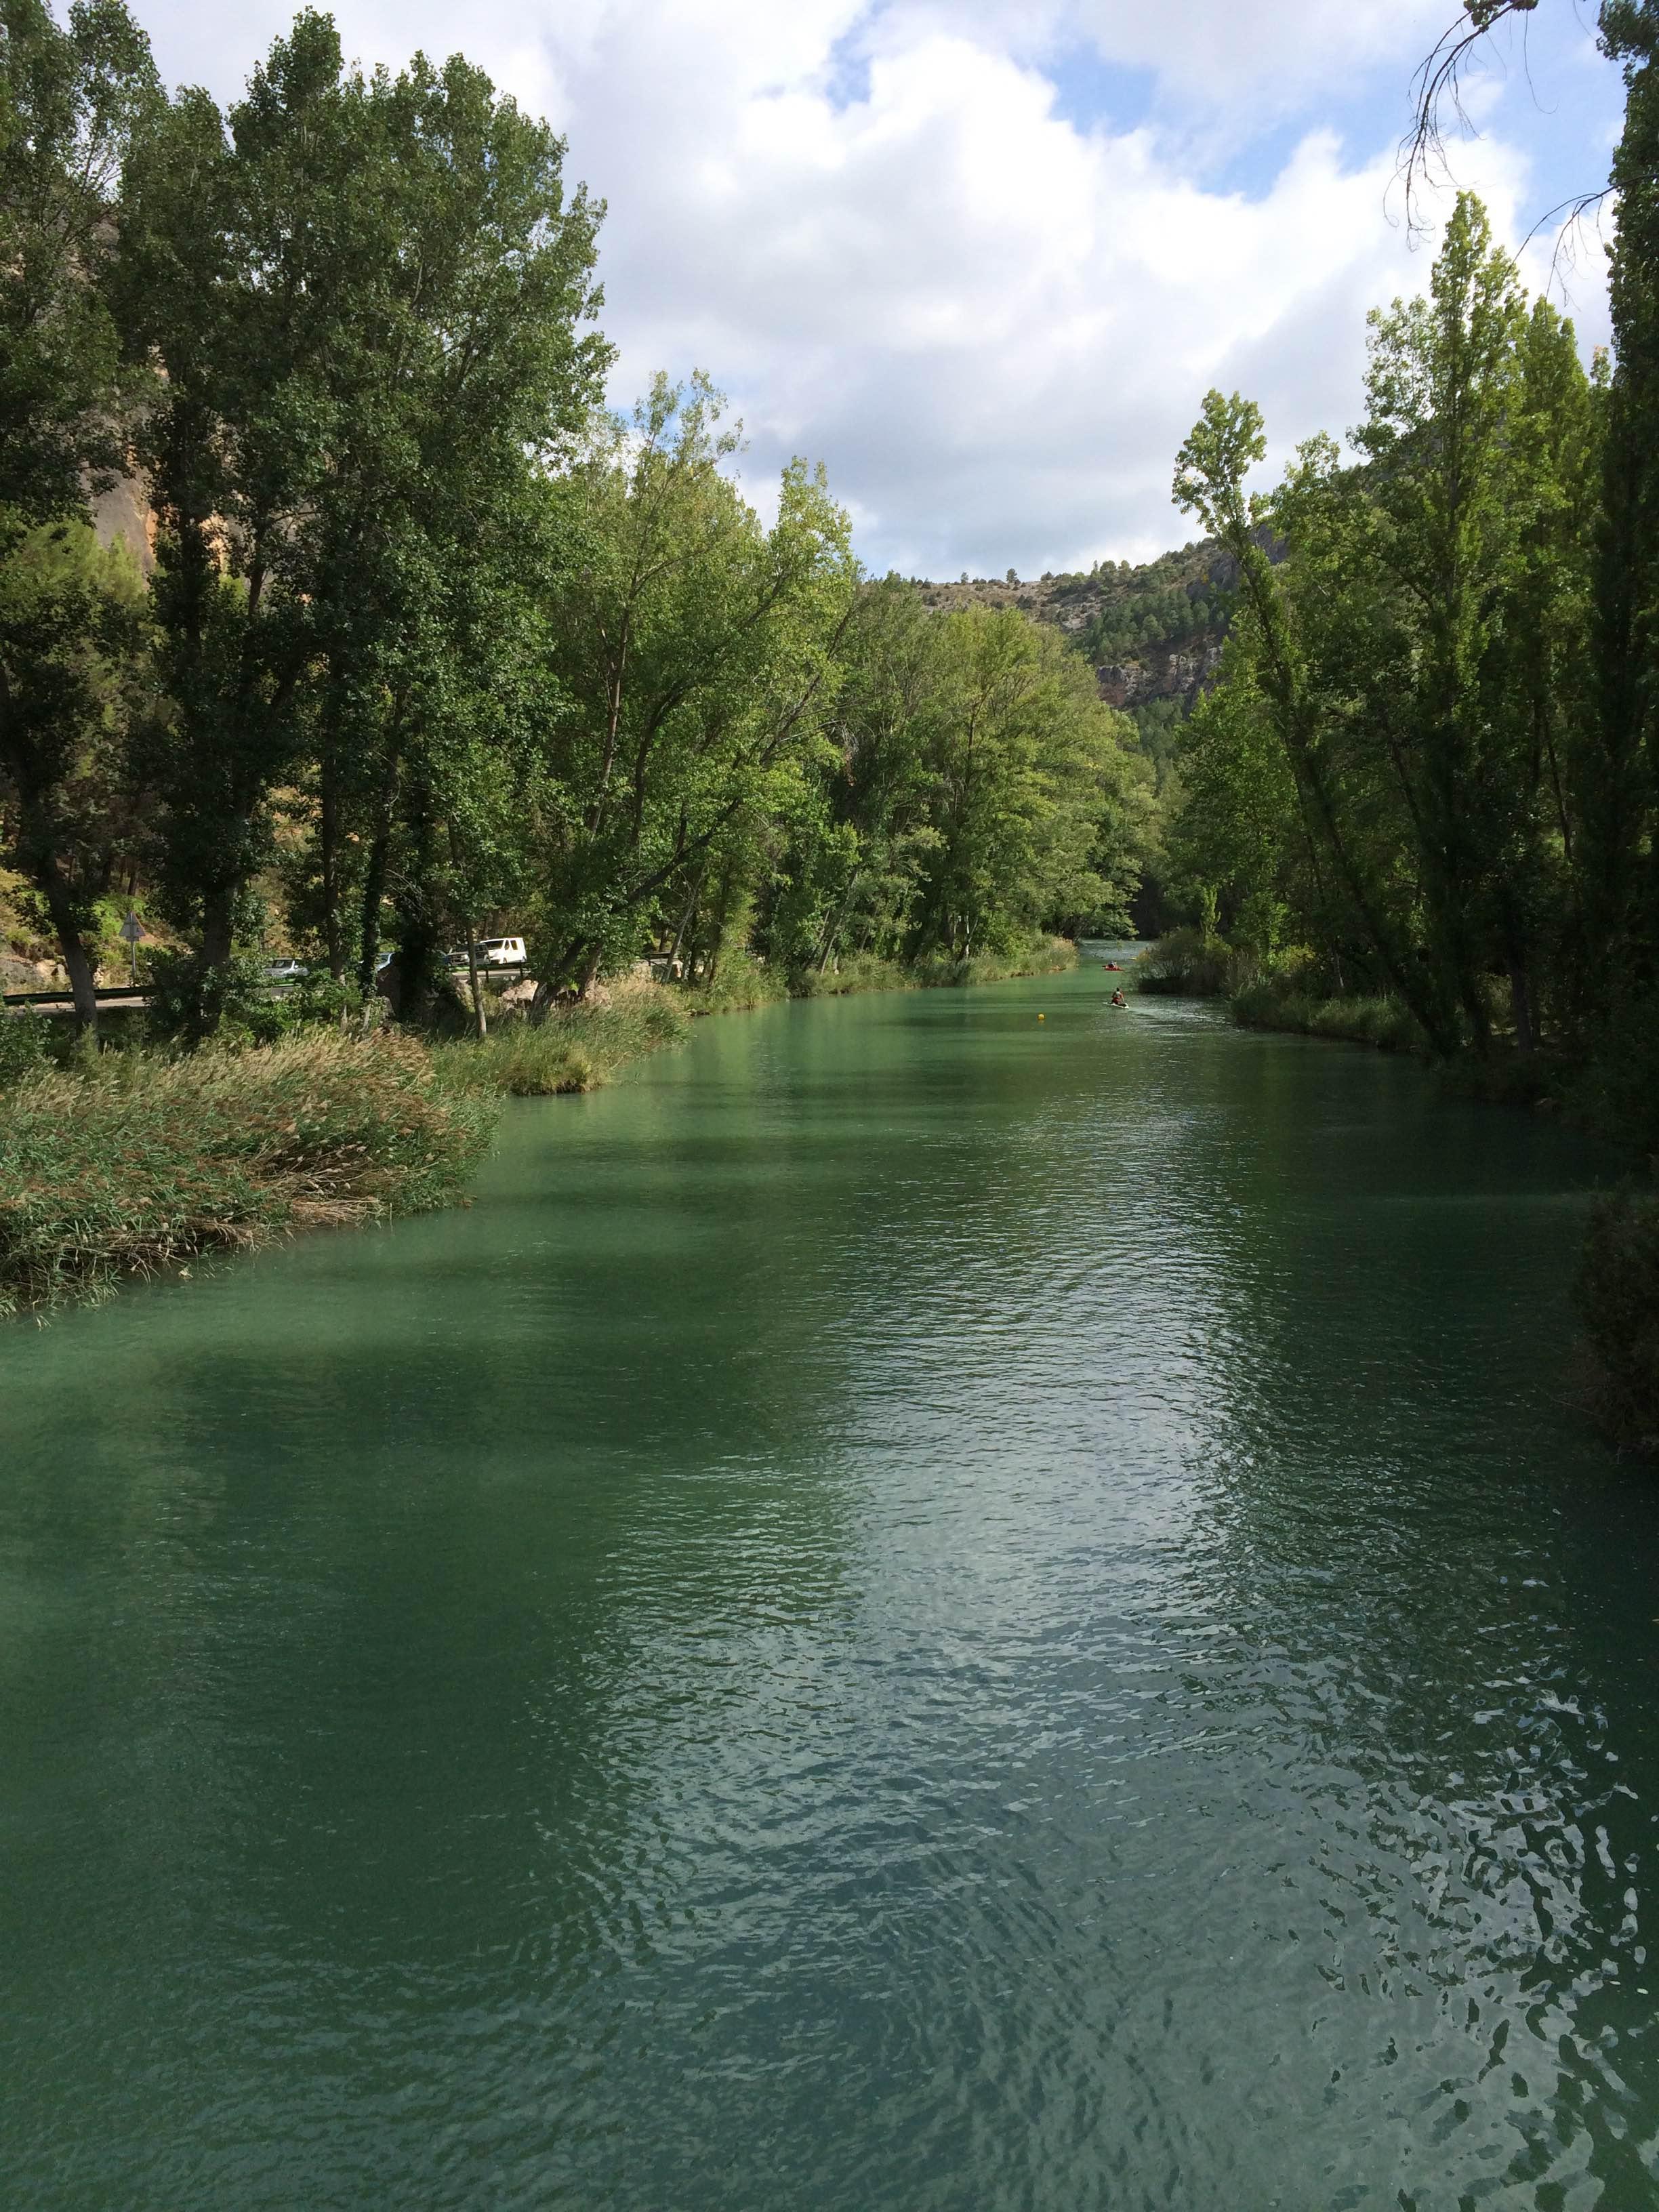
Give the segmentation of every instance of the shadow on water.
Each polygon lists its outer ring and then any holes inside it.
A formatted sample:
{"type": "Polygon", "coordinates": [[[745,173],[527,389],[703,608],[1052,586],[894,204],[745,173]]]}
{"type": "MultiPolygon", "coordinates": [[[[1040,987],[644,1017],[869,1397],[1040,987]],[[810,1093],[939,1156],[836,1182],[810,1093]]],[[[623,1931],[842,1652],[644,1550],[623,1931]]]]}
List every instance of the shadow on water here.
{"type": "Polygon", "coordinates": [[[1659,2103],[1642,1924],[1659,1750],[1648,1712],[1656,1545],[1650,1486],[1600,1455],[1559,1401],[1567,1273],[1595,1156],[1547,1124],[1442,1101],[1413,1066],[1226,1028],[1203,1008],[1145,1002],[1114,1015],[1089,971],[1028,985],[785,1006],[716,1023],[609,1094],[516,1109],[471,1212],[299,1246],[0,1342],[0,1912],[9,1974],[0,2156],[31,2206],[841,2208],[1633,2207],[1654,2202],[1659,2103]]]}

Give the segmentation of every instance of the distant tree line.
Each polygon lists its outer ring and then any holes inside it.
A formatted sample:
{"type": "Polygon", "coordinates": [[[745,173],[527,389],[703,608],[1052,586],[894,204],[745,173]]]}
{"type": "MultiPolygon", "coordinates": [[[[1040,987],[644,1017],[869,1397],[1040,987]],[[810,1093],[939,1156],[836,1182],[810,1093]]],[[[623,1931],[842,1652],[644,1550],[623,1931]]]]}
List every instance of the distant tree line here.
{"type": "Polygon", "coordinates": [[[1224,635],[1231,613],[1231,593],[1206,581],[1186,586],[1143,590],[1105,606],[1086,626],[1079,641],[1080,647],[1094,662],[1121,662],[1159,647],[1177,649],[1200,641],[1206,644],[1224,635]]]}
{"type": "Polygon", "coordinates": [[[734,942],[787,965],[830,963],[848,947],[902,959],[995,949],[1043,925],[1121,926],[1136,881],[1146,775],[1075,656],[1012,610],[928,616],[901,586],[865,579],[821,471],[792,463],[764,527],[723,468],[736,444],[708,383],[659,380],[628,419],[601,404],[612,353],[596,328],[599,207],[564,180],[564,143],[459,58],[366,76],[345,68],[331,19],[303,12],[226,113],[200,90],[167,96],[122,0],[78,0],[61,26],[40,0],[0,0],[0,852],[60,949],[82,1023],[95,1026],[94,960],[112,886],[136,892],[182,945],[168,982],[198,1036],[218,1026],[270,922],[346,992],[368,989],[385,947],[395,947],[401,1011],[416,1016],[444,989],[443,950],[505,915],[525,930],[544,992],[583,994],[605,970],[654,949],[707,976],[734,942]],[[94,503],[122,483],[141,487],[152,560],[99,542],[94,503]]]}

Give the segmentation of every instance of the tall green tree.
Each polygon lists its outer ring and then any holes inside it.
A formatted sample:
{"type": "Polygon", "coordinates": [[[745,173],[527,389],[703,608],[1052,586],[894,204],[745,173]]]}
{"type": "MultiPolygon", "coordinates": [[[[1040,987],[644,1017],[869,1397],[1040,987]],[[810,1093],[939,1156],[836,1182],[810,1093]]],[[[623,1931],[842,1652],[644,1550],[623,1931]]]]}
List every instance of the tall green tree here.
{"type": "Polygon", "coordinates": [[[1051,629],[1030,623],[1015,610],[971,609],[947,617],[942,629],[947,697],[931,721],[929,763],[937,787],[932,817],[938,842],[927,860],[915,934],[916,951],[940,950],[962,958],[1000,946],[1052,915],[1121,915],[1135,885],[1129,880],[1108,881],[1097,867],[1103,818],[1121,781],[1121,721],[1099,699],[1091,672],[1051,629]]]}
{"type": "Polygon", "coordinates": [[[12,544],[0,567],[0,849],[31,886],[40,918],[58,939],[82,1031],[97,1032],[95,978],[89,941],[118,862],[137,843],[129,740],[158,708],[149,680],[143,584],[125,547],[99,548],[89,524],[78,521],[45,524],[12,544]]]}
{"type": "Polygon", "coordinates": [[[33,887],[60,946],[82,1028],[96,1030],[94,975],[86,941],[91,905],[110,863],[125,769],[118,754],[133,690],[121,667],[137,656],[137,575],[94,553],[90,527],[91,498],[113,481],[120,459],[124,410],[131,399],[106,293],[119,234],[113,205],[122,160],[160,95],[145,38],[119,0],[81,0],[61,28],[40,0],[0,0],[0,838],[33,887]]]}
{"type": "Polygon", "coordinates": [[[210,972],[228,959],[241,896],[270,851],[272,791],[294,775],[309,743],[319,750],[321,876],[337,948],[338,828],[348,796],[359,796],[383,838],[410,783],[416,823],[435,818],[410,750],[452,658],[454,603],[537,456],[569,434],[593,398],[607,349],[579,327],[599,304],[592,277],[598,211],[562,185],[563,143],[457,58],[439,70],[420,56],[398,77],[345,71],[332,20],[307,12],[273,50],[227,118],[201,92],[183,94],[129,166],[121,299],[127,344],[162,372],[142,444],[161,526],[156,605],[176,718],[151,768],[161,808],[161,866],[177,918],[197,929],[210,972]]]}
{"type": "Polygon", "coordinates": [[[834,651],[850,617],[857,577],[846,515],[830,499],[822,475],[797,460],[782,473],[775,524],[766,530],[720,469],[737,441],[720,428],[720,402],[702,378],[679,387],[659,377],[632,421],[604,424],[585,453],[549,489],[556,548],[544,600],[546,668],[561,706],[548,731],[548,799],[540,828],[544,859],[536,958],[545,988],[586,991],[605,964],[637,953],[660,919],[682,908],[687,927],[705,888],[723,879],[740,844],[758,876],[762,825],[794,805],[837,674],[834,651]]]}
{"type": "MultiPolygon", "coordinates": [[[[1180,463],[1176,494],[1211,520],[1239,558],[1249,618],[1241,625],[1237,678],[1272,722],[1293,780],[1311,934],[1333,950],[1352,939],[1379,985],[1397,992],[1441,1051],[1491,1042],[1493,979],[1504,981],[1515,1041],[1529,1049],[1539,1032],[1540,968],[1548,970],[1559,1015],[1569,997],[1559,951],[1574,889],[1576,805],[1584,779],[1589,504],[1597,426],[1571,330],[1545,305],[1528,311],[1510,261],[1493,245],[1483,209],[1464,195],[1450,222],[1425,295],[1373,316],[1364,421],[1352,436],[1359,459],[1347,465],[1328,439],[1305,446],[1271,504],[1292,557],[1276,573],[1251,540],[1257,512],[1243,493],[1243,471],[1263,451],[1259,416],[1213,394],[1180,463]]],[[[1210,737],[1240,726],[1236,710],[1212,722],[1210,737]]]]}

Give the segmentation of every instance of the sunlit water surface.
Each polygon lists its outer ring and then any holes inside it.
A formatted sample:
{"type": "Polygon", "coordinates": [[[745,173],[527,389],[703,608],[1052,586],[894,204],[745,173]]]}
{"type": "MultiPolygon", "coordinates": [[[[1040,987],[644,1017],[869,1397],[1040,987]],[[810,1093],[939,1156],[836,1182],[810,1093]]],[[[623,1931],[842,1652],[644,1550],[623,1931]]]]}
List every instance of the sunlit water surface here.
{"type": "Polygon", "coordinates": [[[0,2191],[29,2212],[578,2207],[584,2212],[1254,2212],[1255,2208],[1650,2207],[1659,2202],[1659,1962],[1647,1962],[1659,1795],[1659,1486],[1589,1442],[1569,1404],[1567,1286],[1589,1189],[1611,1166],[1546,1119],[1445,1102],[1417,1067],[1357,1050],[1232,1032],[1208,1009],[1146,1001],[1114,1013],[1098,968],[1042,983],[783,1007],[717,1022],[606,1094],[515,1108],[471,1212],[298,1245],[0,1339],[0,2191]]]}

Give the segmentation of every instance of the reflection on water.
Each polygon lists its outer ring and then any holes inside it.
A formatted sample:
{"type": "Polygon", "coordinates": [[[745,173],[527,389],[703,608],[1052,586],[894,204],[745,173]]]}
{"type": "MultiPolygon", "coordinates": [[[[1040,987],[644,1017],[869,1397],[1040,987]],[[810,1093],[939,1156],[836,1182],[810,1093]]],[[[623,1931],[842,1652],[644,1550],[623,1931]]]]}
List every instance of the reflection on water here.
{"type": "Polygon", "coordinates": [[[473,1212],[307,1245],[0,1341],[0,1950],[5,1960],[0,2162],[31,2207],[580,2207],[599,2212],[1013,2212],[1013,2208],[1647,2207],[1659,2200],[1659,2069],[1643,1931],[1659,1778],[1652,1700],[1658,1515],[1650,1479],[1606,1462],[1562,1406],[1565,1287],[1595,1157],[1534,1120],[1441,1102],[1419,1070],[1360,1052],[1231,1032],[1206,1010],[1146,1002],[1113,1016],[1097,971],[1042,983],[788,1007],[702,1025],[691,1048],[596,1098],[518,1109],[473,1212]]]}

